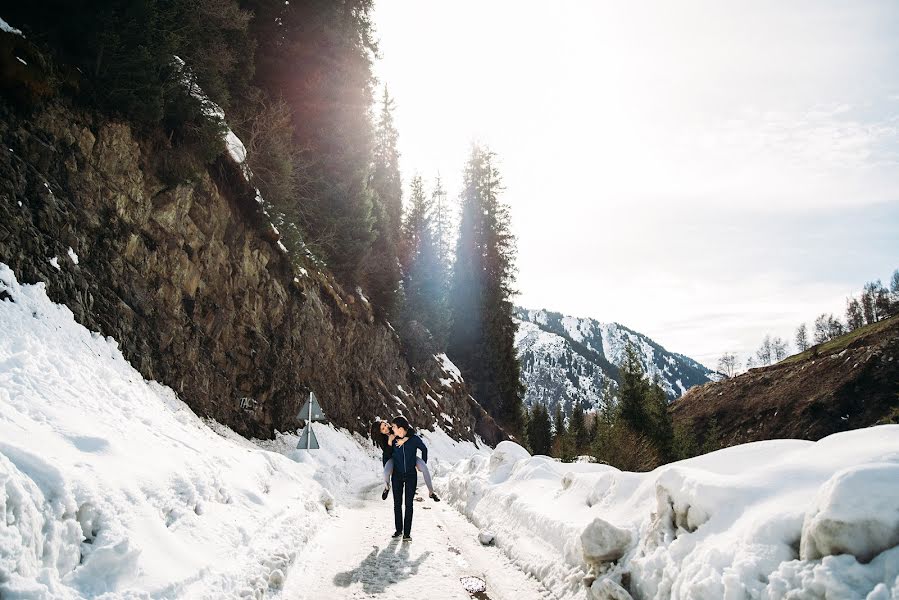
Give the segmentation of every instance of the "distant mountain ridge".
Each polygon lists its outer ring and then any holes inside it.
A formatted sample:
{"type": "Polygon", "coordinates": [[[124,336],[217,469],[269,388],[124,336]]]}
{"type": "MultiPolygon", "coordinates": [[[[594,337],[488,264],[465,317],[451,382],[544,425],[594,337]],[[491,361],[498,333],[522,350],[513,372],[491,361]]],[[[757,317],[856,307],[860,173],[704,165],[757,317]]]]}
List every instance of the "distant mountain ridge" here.
{"type": "Polygon", "coordinates": [[[644,368],[652,378],[658,377],[661,385],[670,399],[675,400],[691,387],[717,380],[716,373],[685,355],[668,351],[650,338],[617,323],[604,323],[588,318],[573,317],[546,310],[532,310],[516,307],[515,314],[518,327],[515,344],[522,367],[521,379],[526,388],[524,401],[528,407],[543,401],[552,411],[560,401],[564,412],[569,415],[576,401],[580,400],[588,410],[600,407],[603,399],[603,390],[607,385],[614,395],[618,386],[618,365],[622,359],[628,341],[634,344],[642,358],[644,368]]]}

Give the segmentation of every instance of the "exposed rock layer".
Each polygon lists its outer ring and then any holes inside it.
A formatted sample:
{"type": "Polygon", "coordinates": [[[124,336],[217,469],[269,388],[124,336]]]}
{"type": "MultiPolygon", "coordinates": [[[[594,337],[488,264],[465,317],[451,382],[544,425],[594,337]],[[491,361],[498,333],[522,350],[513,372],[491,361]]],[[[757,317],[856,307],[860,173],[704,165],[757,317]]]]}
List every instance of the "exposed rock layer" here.
{"type": "Polygon", "coordinates": [[[436,360],[413,372],[396,335],[386,324],[376,321],[365,299],[345,292],[328,273],[319,271],[308,260],[300,270],[282,249],[235,164],[224,157],[194,184],[166,187],[153,171],[154,158],[125,125],[56,105],[24,118],[0,104],[0,261],[10,264],[22,282],[46,281],[49,297],[70,307],[79,323],[118,340],[126,357],[147,377],[171,386],[199,414],[211,417],[246,435],[265,436],[300,425],[295,416],[310,390],[315,392],[329,418],[338,425],[362,432],[372,418],[404,413],[419,428],[438,424],[456,437],[471,439],[476,431],[491,444],[506,436],[468,395],[465,384],[448,377],[436,360]],[[240,407],[240,398],[253,399],[246,408],[240,407]]]}

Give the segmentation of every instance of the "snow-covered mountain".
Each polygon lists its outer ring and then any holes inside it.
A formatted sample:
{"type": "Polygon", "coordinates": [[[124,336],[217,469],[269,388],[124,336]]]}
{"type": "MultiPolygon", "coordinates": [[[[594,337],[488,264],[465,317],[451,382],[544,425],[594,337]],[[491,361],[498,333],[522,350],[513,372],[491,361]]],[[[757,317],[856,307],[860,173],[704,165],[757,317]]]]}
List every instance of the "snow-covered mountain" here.
{"type": "Polygon", "coordinates": [[[617,366],[623,358],[627,342],[632,343],[641,355],[644,368],[651,378],[657,377],[670,399],[679,398],[688,388],[717,379],[715,373],[689,357],[669,351],[648,337],[617,323],[602,323],[592,319],[567,316],[551,311],[516,308],[518,328],[515,343],[522,366],[521,378],[526,387],[525,402],[529,406],[539,401],[546,402],[552,411],[558,402],[562,403],[564,411],[569,414],[576,401],[580,400],[588,409],[600,406],[604,387],[610,387],[613,394],[617,389],[618,371],[617,366]]]}

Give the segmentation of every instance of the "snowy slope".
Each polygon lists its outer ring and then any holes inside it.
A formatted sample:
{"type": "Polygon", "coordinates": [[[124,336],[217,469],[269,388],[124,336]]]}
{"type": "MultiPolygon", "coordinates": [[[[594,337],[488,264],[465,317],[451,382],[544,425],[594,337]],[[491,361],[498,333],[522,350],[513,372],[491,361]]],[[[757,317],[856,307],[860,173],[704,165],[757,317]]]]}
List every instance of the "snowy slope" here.
{"type": "Polygon", "coordinates": [[[522,368],[522,382],[526,385],[525,403],[546,402],[552,411],[559,401],[568,415],[578,399],[588,408],[598,408],[603,400],[603,386],[610,385],[613,395],[617,387],[617,365],[622,361],[627,343],[632,343],[640,355],[645,370],[651,378],[657,377],[669,398],[676,399],[690,387],[711,381],[716,375],[697,362],[685,356],[668,351],[647,337],[616,323],[602,323],[591,319],[572,317],[544,310],[531,310],[516,308],[518,330],[515,342],[522,368]]]}
{"type": "MultiPolygon", "coordinates": [[[[80,326],[66,307],[49,302],[42,285],[20,285],[8,267],[0,263],[0,452],[0,599],[108,597],[219,598],[265,595],[279,587],[287,569],[302,551],[305,542],[362,490],[379,484],[381,467],[373,446],[367,441],[322,423],[315,425],[323,450],[312,454],[295,450],[296,435],[280,435],[276,440],[253,443],[215,422],[198,419],[171,389],[143,378],[122,356],[115,342],[80,326]]],[[[439,430],[424,434],[436,458],[445,461],[472,454],[474,446],[454,442],[439,430]]]]}
{"type": "Polygon", "coordinates": [[[597,408],[601,405],[605,385],[611,386],[612,393],[617,389],[617,383],[611,375],[594,361],[573,350],[569,341],[560,335],[543,330],[537,324],[519,320],[515,340],[515,344],[521,364],[521,378],[526,387],[525,402],[529,407],[540,401],[554,410],[557,403],[561,402],[564,412],[569,414],[576,401],[580,400],[586,407],[597,408]]]}
{"type": "Polygon", "coordinates": [[[776,440],[737,446],[640,474],[623,472],[604,465],[564,464],[542,456],[532,456],[512,442],[502,442],[490,456],[473,456],[437,482],[439,491],[478,526],[495,534],[495,542],[513,561],[539,579],[560,598],[733,600],[754,599],[800,599],[883,600],[899,598],[899,426],[889,425],[832,435],[818,442],[776,440]]]}

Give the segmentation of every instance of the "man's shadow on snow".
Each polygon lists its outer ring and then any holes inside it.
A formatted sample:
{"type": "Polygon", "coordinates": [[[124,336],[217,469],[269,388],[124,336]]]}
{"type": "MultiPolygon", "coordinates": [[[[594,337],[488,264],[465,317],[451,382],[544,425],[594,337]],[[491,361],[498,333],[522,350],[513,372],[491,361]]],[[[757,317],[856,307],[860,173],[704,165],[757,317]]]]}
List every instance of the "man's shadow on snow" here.
{"type": "Polygon", "coordinates": [[[348,587],[354,583],[361,582],[364,592],[371,594],[377,594],[385,592],[386,588],[403,580],[416,575],[421,564],[427,559],[431,552],[427,550],[414,560],[410,560],[409,543],[400,544],[399,540],[392,540],[382,551],[375,545],[372,550],[355,569],[336,574],[333,581],[338,587],[348,587]]]}

